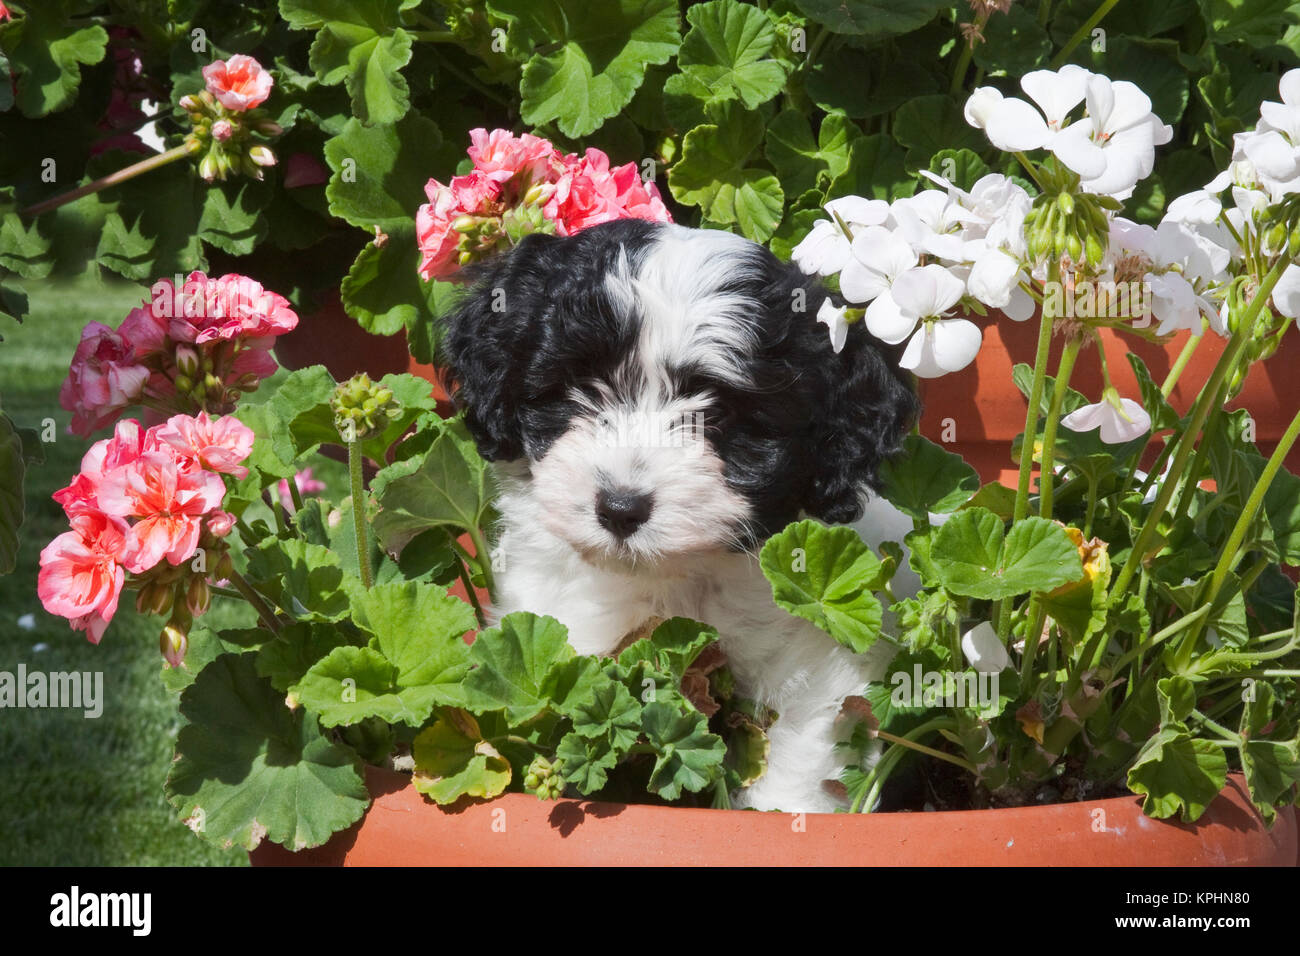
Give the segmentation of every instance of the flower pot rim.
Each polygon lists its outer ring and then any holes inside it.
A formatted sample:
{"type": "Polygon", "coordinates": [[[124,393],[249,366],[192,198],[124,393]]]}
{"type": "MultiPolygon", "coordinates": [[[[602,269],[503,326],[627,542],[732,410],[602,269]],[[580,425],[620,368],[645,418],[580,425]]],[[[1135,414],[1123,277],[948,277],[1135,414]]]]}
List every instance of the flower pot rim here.
{"type": "Polygon", "coordinates": [[[443,808],[420,796],[407,775],[367,767],[367,785],[376,799],[360,822],[321,847],[296,854],[267,843],[250,854],[255,865],[1188,865],[1296,864],[1297,818],[1291,807],[1281,809],[1270,831],[1249,802],[1243,776],[1235,773],[1202,818],[1194,824],[1150,818],[1140,812],[1141,797],[1130,795],[1099,800],[992,809],[863,814],[789,813],[612,803],[569,798],[543,802],[530,794],[508,793],[491,800],[464,800],[443,808]]]}

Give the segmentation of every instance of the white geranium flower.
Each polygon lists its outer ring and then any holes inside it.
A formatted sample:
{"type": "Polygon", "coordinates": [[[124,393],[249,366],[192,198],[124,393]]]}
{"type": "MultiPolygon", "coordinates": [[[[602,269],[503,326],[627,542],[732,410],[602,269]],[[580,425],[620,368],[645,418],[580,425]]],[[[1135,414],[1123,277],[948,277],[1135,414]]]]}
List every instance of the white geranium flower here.
{"type": "Polygon", "coordinates": [[[832,275],[838,273],[851,259],[850,241],[838,224],[828,220],[816,221],[809,233],[791,252],[791,259],[805,274],[832,275]]]}
{"type": "Polygon", "coordinates": [[[1066,117],[1085,98],[1088,82],[1093,73],[1076,65],[1067,65],[1056,71],[1040,70],[1026,74],[1021,80],[1021,86],[1045,114],[1048,127],[1054,131],[1059,131],[1065,124],[1066,117]]]}
{"type": "Polygon", "coordinates": [[[1217,316],[1217,311],[1209,306],[1196,292],[1191,283],[1182,275],[1174,271],[1162,274],[1150,273],[1144,277],[1151,294],[1151,311],[1160,323],[1155,333],[1162,336],[1181,330],[1189,330],[1197,336],[1202,332],[1201,315],[1211,318],[1217,316]]]}
{"type": "Polygon", "coordinates": [[[817,322],[827,325],[834,353],[838,354],[842,349],[847,339],[848,325],[845,315],[846,309],[842,307],[836,307],[828,297],[823,302],[817,313],[817,322]]]}
{"type": "Polygon", "coordinates": [[[871,226],[856,235],[851,245],[852,256],[840,274],[841,293],[850,303],[861,304],[870,302],[889,290],[897,276],[917,265],[918,256],[904,238],[880,226],[871,226]]]}
{"type": "Polygon", "coordinates": [[[1150,418],[1141,404],[1130,399],[1120,398],[1111,388],[1101,402],[1084,406],[1062,418],[1059,423],[1076,432],[1085,432],[1100,428],[1100,439],[1107,444],[1123,444],[1145,434],[1150,428],[1150,418]]]}
{"type": "Polygon", "coordinates": [[[960,640],[963,654],[972,668],[981,673],[998,673],[1012,665],[1011,659],[991,622],[984,621],[965,633],[960,640]]]}
{"type": "Polygon", "coordinates": [[[1006,98],[994,87],[982,87],[975,90],[965,104],[964,115],[970,125],[983,130],[991,143],[1003,151],[1014,152],[1036,149],[1046,145],[1053,136],[1041,114],[1028,103],[1016,98],[1006,98]]]}
{"type": "Polygon", "coordinates": [[[1274,130],[1287,136],[1292,143],[1300,142],[1300,68],[1291,70],[1282,76],[1279,86],[1279,90],[1282,102],[1265,101],[1260,106],[1261,122],[1257,128],[1274,130]]]}
{"type": "Polygon", "coordinates": [[[966,285],[942,265],[932,264],[905,271],[896,279],[890,291],[878,297],[867,310],[866,321],[870,332],[892,345],[908,340],[899,364],[923,378],[937,377],[963,368],[973,360],[981,344],[982,334],[975,324],[965,319],[944,317],[947,312],[960,301],[966,285]]]}
{"type": "Polygon", "coordinates": [[[1173,200],[1167,207],[1165,219],[1194,224],[1208,224],[1217,221],[1223,207],[1220,199],[1206,188],[1190,192],[1173,200]]]}
{"type": "Polygon", "coordinates": [[[1089,192],[1123,199],[1129,196],[1138,182],[1150,174],[1154,165],[1154,146],[1170,142],[1173,128],[1161,122],[1151,111],[1150,99],[1133,83],[1126,81],[1112,81],[1107,77],[1093,74],[1088,80],[1086,95],[1088,116],[1064,129],[1052,141],[1052,150],[1060,160],[1080,175],[1082,187],[1089,192]]]}
{"type": "Polygon", "coordinates": [[[1024,312],[1024,302],[1015,294],[1019,292],[1028,302],[1030,315],[1033,311],[1033,300],[1020,286],[1021,281],[1028,281],[1018,259],[997,247],[985,249],[975,257],[967,281],[967,290],[980,302],[992,308],[1013,310],[1007,314],[1019,321],[1024,312]]]}
{"type": "Polygon", "coordinates": [[[847,196],[829,202],[823,207],[833,218],[815,222],[809,233],[791,252],[791,260],[806,274],[833,275],[841,271],[851,260],[850,237],[840,224],[841,220],[854,235],[859,227],[878,226],[889,217],[889,204],[881,200],[871,200],[856,196],[847,196]]]}
{"type": "Polygon", "coordinates": [[[953,260],[962,259],[963,240],[959,234],[964,223],[972,217],[969,212],[953,201],[944,191],[926,189],[912,196],[894,201],[890,207],[890,213],[897,226],[897,232],[916,252],[953,260]]]}
{"type": "Polygon", "coordinates": [[[1292,263],[1284,271],[1275,286],[1272,295],[1274,305],[1278,312],[1284,316],[1294,319],[1300,318],[1300,266],[1292,263]]]}
{"type": "Polygon", "coordinates": [[[1300,174],[1300,148],[1295,147],[1279,132],[1272,130],[1259,130],[1244,135],[1240,142],[1242,150],[1264,181],[1288,181],[1300,174]]]}

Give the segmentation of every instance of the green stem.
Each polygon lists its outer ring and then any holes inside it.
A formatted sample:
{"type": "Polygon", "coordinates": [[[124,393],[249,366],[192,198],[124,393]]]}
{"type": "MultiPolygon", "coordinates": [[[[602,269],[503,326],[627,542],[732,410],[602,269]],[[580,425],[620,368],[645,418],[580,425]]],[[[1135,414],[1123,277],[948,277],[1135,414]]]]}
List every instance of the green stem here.
{"type": "MultiPolygon", "coordinates": [[[[1042,311],[1033,377],[1028,402],[1020,459],[1017,492],[1013,513],[1013,523],[1021,520],[1027,515],[1029,508],[1029,494],[1033,464],[1035,438],[1055,317],[1045,306],[1042,311]]],[[[1012,611],[1011,601],[1002,602],[997,623],[999,636],[1005,644],[1008,634],[1012,611]]],[[[1060,263],[1054,260],[1049,265],[1047,282],[1060,282],[1060,263]]],[[[1028,636],[1026,637],[1026,656],[1029,652],[1028,636]]]]}
{"type": "MultiPolygon", "coordinates": [[[[853,803],[850,812],[862,812],[863,805],[871,806],[866,800],[869,794],[878,790],[878,785],[887,777],[893,766],[908,750],[904,747],[890,747],[875,765],[866,775],[859,798],[853,803]]],[[[902,736],[902,739],[912,742],[936,730],[949,729],[955,726],[955,722],[951,716],[944,715],[932,718],[902,736]]]]}
{"type": "Polygon", "coordinates": [[[459,43],[458,39],[453,32],[442,30],[413,30],[407,29],[406,32],[416,40],[421,42],[434,43],[459,43]]]}
{"type": "Polygon", "coordinates": [[[1148,641],[1141,643],[1118,659],[1112,668],[1112,672],[1117,672],[1141,654],[1190,626],[1195,624],[1206,617],[1211,609],[1211,605],[1205,604],[1175,621],[1156,634],[1148,641]]]}
{"type": "Polygon", "coordinates": [[[1129,556],[1114,583],[1110,600],[1124,593],[1155,536],[1159,521],[1166,513],[1169,504],[1210,410],[1210,405],[1229,373],[1234,368],[1246,346],[1257,315],[1269,298],[1288,262],[1281,259],[1266,276],[1238,325],[1246,333],[1235,334],[1221,356],[1210,378],[1199,395],[1187,429],[1178,440],[1178,449],[1168,476],[1162,485],[1129,556]]]}
{"type": "Polygon", "coordinates": [[[904,737],[891,734],[879,729],[876,734],[882,739],[932,757],[948,762],[973,774],[976,773],[976,768],[967,761],[961,758],[910,740],[904,737]]]}
{"type": "Polygon", "coordinates": [[[963,40],[961,44],[961,50],[950,83],[950,94],[955,95],[962,91],[967,71],[973,56],[974,43],[963,40]]]}
{"type": "Polygon", "coordinates": [[[281,627],[270,607],[242,575],[232,569],[229,575],[229,579],[239,593],[254,608],[263,624],[273,633],[280,634],[281,627]]]}
{"type": "Polygon", "coordinates": [[[366,529],[366,502],[362,464],[361,440],[357,439],[347,443],[355,538],[361,579],[367,590],[373,585],[366,529]]]}
{"type": "Polygon", "coordinates": [[[170,150],[137,163],[68,192],[33,205],[23,210],[20,215],[34,217],[73,202],[83,197],[129,180],[198,152],[202,147],[198,142],[190,141],[170,150]]]}
{"type": "Polygon", "coordinates": [[[467,594],[469,600],[473,607],[480,630],[487,628],[487,620],[464,561],[458,557],[457,562],[458,574],[467,594]]]}
{"type": "Polygon", "coordinates": [[[468,532],[474,544],[477,558],[477,564],[482,574],[485,586],[488,592],[490,600],[495,601],[497,596],[491,553],[481,529],[475,528],[468,532]]]}
{"type": "Polygon", "coordinates": [[[1040,516],[1047,519],[1052,518],[1054,473],[1054,447],[1061,410],[1072,372],[1083,342],[1082,337],[1072,336],[1066,342],[1059,362],[1051,404],[1046,422],[1041,460],[1040,485],[1040,516]]]}
{"type": "Polygon", "coordinates": [[[1075,32],[1053,59],[1051,63],[1051,69],[1057,69],[1065,63],[1076,46],[1086,38],[1103,18],[1118,4],[1119,0],[1104,0],[1092,14],[1075,32]]]}
{"type": "Polygon", "coordinates": [[[1096,482],[1089,478],[1088,483],[1087,503],[1085,517],[1085,526],[1083,530],[1083,535],[1086,540],[1091,539],[1094,520],[1098,499],[1096,482]]]}
{"type": "Polygon", "coordinates": [[[1050,19],[1050,13],[1052,4],[1052,0],[1040,0],[1037,13],[1038,17],[1038,21],[1040,25],[1046,27],[1050,19]]]}

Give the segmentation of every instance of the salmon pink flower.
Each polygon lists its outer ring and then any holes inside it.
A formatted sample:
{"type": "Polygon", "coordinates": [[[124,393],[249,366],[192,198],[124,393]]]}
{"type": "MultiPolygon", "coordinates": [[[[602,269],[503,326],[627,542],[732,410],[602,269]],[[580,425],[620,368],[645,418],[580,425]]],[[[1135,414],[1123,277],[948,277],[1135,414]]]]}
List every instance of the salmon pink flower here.
{"type": "Polygon", "coordinates": [[[534,135],[525,133],[516,138],[509,130],[497,129],[489,133],[485,128],[476,128],[469,132],[472,143],[467,152],[477,171],[493,182],[503,183],[519,177],[522,188],[543,178],[553,160],[559,160],[559,155],[550,142],[534,135]]]}
{"type": "Polygon", "coordinates": [[[254,58],[238,53],[227,61],[217,60],[202,69],[208,91],[224,106],[231,111],[240,112],[257,107],[267,99],[273,86],[272,76],[254,58]]]}
{"type": "Polygon", "coordinates": [[[122,410],[138,401],[150,376],[149,370],[137,362],[134,347],[117,332],[97,322],[91,322],[85,327],[59,395],[60,406],[73,413],[71,429],[74,434],[85,436],[112,422],[122,410]]]}
{"type": "Polygon", "coordinates": [[[177,565],[191,556],[197,547],[202,517],[220,505],[226,488],[217,474],[194,467],[191,460],[180,457],[169,447],[165,450],[149,451],[129,464],[107,474],[100,483],[97,500],[105,512],[118,517],[140,518],[130,529],[121,560],[129,572],[142,573],[166,558],[170,564],[177,565]]]}
{"type": "Polygon", "coordinates": [[[120,519],[97,512],[87,512],[71,518],[72,529],[54,539],[41,553],[38,580],[38,594],[47,612],[70,619],[73,630],[84,630],[92,643],[98,643],[116,611],[125,576],[119,558],[124,552],[128,530],[126,523],[120,519]]]}
{"type": "Polygon", "coordinates": [[[454,177],[447,186],[432,178],[425,187],[429,202],[418,209],[416,218],[417,240],[422,256],[419,272],[427,280],[444,277],[455,272],[459,265],[458,253],[462,235],[453,227],[463,216],[492,215],[496,211],[490,208],[501,194],[499,184],[476,170],[467,175],[454,177]]]}
{"type": "Polygon", "coordinates": [[[254,440],[254,432],[233,416],[223,416],[213,421],[203,410],[196,416],[176,415],[156,429],[157,440],[170,446],[181,455],[195,459],[205,468],[214,472],[230,474],[239,479],[247,477],[248,469],[240,464],[251,452],[254,440]]]}

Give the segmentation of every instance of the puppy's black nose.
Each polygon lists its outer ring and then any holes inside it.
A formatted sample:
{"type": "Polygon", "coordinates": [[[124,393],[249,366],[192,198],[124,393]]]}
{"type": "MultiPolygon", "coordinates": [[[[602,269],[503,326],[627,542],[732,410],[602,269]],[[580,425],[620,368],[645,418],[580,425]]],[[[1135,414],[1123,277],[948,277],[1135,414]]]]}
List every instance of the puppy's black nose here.
{"type": "Polygon", "coordinates": [[[653,498],[652,494],[644,494],[620,489],[615,491],[602,490],[598,493],[596,501],[596,512],[599,523],[606,529],[620,539],[627,538],[648,521],[652,510],[653,498]]]}

